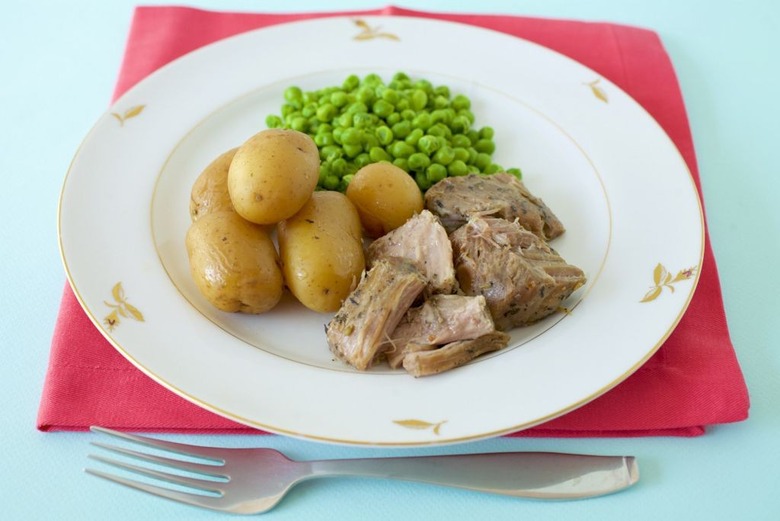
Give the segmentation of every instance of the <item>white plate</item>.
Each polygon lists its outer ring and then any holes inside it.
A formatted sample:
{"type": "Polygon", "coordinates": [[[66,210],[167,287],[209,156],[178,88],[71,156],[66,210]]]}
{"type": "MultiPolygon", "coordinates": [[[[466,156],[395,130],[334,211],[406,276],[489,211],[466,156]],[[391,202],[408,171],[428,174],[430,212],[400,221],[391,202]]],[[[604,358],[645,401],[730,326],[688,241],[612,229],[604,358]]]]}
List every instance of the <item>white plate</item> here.
{"type": "Polygon", "coordinates": [[[282,434],[335,443],[398,446],[452,443],[493,436],[531,427],[583,405],[626,378],[654,353],[678,322],[694,291],[703,254],[702,214],[692,178],[675,147],[652,118],[619,88],[580,64],[540,46],[503,34],[458,24],[403,17],[364,17],[360,26],[353,18],[339,17],[281,25],[236,36],[201,49],[166,66],[126,93],[96,124],[75,156],[61,194],[59,225],[61,251],[69,280],[88,315],[111,343],[138,368],[174,392],[207,409],[247,425],[282,434]],[[525,183],[559,215],[568,232],[552,244],[568,261],[584,268],[590,282],[565,304],[570,309],[529,328],[515,330],[509,349],[445,374],[418,379],[381,368],[361,374],[332,359],[322,329],[329,316],[309,312],[289,299],[262,317],[219,313],[202,300],[190,279],[183,239],[189,223],[189,190],[195,178],[213,158],[264,128],[265,115],[279,112],[284,87],[295,84],[309,90],[339,83],[349,74],[376,72],[388,79],[397,70],[447,86],[471,97],[478,124],[495,127],[498,163],[523,168],[525,183]]]}

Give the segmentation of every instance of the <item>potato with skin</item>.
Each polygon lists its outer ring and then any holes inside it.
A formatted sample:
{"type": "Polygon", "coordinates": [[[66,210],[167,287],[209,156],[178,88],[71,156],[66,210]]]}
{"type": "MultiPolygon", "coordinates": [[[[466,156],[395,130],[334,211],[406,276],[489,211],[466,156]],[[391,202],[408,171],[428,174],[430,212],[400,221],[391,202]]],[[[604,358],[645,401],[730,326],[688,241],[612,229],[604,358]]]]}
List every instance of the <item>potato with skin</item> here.
{"type": "Polygon", "coordinates": [[[269,129],[257,133],[240,146],[231,162],[228,173],[228,190],[235,210],[245,219],[258,224],[272,224],[292,216],[302,207],[311,196],[318,182],[320,161],[318,149],[312,138],[306,134],[292,130],[280,129],[269,129]]]}
{"type": "Polygon", "coordinates": [[[257,314],[270,310],[279,302],[283,291],[283,281],[278,254],[270,237],[263,227],[249,222],[233,211],[223,211],[204,215],[191,224],[186,236],[186,247],[190,263],[191,276],[200,291],[212,305],[223,311],[257,314]]]}
{"type": "Polygon", "coordinates": [[[204,169],[194,183],[191,190],[190,209],[190,217],[193,222],[205,214],[222,211],[235,211],[228,191],[227,180],[229,167],[238,148],[237,147],[221,154],[204,169]]]}
{"type": "Polygon", "coordinates": [[[333,312],[339,309],[343,301],[357,285],[365,267],[365,261],[359,217],[355,208],[345,195],[338,192],[320,191],[314,193],[300,211],[290,218],[278,224],[278,238],[284,278],[287,286],[296,298],[306,307],[317,312],[333,312]]]}
{"type": "Polygon", "coordinates": [[[401,168],[389,163],[375,163],[364,166],[356,173],[347,188],[346,195],[355,206],[367,235],[373,238],[377,238],[403,225],[411,216],[422,211],[424,203],[422,193],[413,178],[401,168]]]}

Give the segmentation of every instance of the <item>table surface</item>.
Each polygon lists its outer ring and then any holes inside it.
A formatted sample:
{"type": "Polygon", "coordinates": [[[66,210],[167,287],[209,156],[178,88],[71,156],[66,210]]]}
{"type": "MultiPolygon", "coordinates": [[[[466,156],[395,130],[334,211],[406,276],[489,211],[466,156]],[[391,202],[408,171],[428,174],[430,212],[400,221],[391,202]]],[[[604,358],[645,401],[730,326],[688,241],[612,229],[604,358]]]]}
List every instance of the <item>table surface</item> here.
{"type": "MultiPolygon", "coordinates": [[[[780,218],[773,201],[780,192],[780,178],[771,166],[778,139],[780,69],[774,52],[780,49],[780,5],[773,0],[716,3],[709,0],[595,0],[577,3],[564,0],[484,1],[395,1],[398,6],[424,10],[506,14],[616,22],[646,27],[658,31],[675,65],[687,105],[699,163],[713,247],[720,271],[729,328],[752,395],[751,417],[746,422],[715,427],[699,438],[573,439],[496,439],[449,447],[400,451],[405,454],[518,450],[535,450],[635,455],[641,464],[641,483],[626,492],[592,500],[549,503],[478,494],[425,485],[352,478],[308,482],[297,487],[279,507],[267,515],[269,519],[518,519],[733,519],[776,519],[780,508],[780,427],[780,378],[780,328],[776,326],[778,280],[769,266],[779,256],[780,218]]],[[[156,499],[83,474],[92,433],[38,433],[35,422],[64,275],[57,248],[56,209],[63,177],[81,140],[109,103],[135,3],[128,0],[101,3],[81,0],[67,2],[6,0],[0,22],[0,102],[0,143],[2,276],[0,280],[0,339],[3,355],[0,383],[1,438],[7,447],[0,479],[0,517],[7,519],[214,519],[221,515],[156,499]]],[[[384,456],[390,451],[327,445],[275,436],[176,436],[183,441],[234,446],[268,446],[282,449],[295,459],[384,456]]],[[[383,2],[335,0],[325,6],[314,1],[261,2],[192,0],[188,5],[212,9],[276,12],[377,8],[383,2]]]]}

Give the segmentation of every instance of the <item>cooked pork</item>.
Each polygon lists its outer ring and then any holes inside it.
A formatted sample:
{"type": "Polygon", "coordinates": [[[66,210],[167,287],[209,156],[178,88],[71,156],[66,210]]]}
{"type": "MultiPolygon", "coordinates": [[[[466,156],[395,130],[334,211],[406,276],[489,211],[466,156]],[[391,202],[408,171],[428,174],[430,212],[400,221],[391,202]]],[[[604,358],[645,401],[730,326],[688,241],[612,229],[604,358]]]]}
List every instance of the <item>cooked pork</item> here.
{"type": "Polygon", "coordinates": [[[501,349],[507,345],[510,337],[506,333],[499,331],[494,331],[474,339],[456,341],[435,349],[414,351],[407,354],[403,360],[403,365],[406,371],[416,377],[436,374],[462,365],[486,353],[501,349]]]}
{"type": "Polygon", "coordinates": [[[583,270],[567,263],[545,242],[516,222],[511,222],[504,219],[475,217],[450,235],[453,247],[456,273],[462,291],[469,295],[481,295],[485,297],[497,329],[506,330],[516,326],[528,325],[555,312],[567,297],[586,282],[583,270]]]}
{"type": "Polygon", "coordinates": [[[431,212],[425,210],[412,217],[403,225],[373,242],[368,248],[367,259],[369,266],[378,260],[393,257],[407,258],[428,280],[427,294],[441,293],[448,294],[453,293],[458,289],[454,271],[452,255],[452,248],[446,231],[437,218],[431,212]]]}
{"type": "Polygon", "coordinates": [[[384,347],[389,365],[394,368],[400,367],[406,354],[411,351],[431,348],[459,340],[473,339],[494,331],[495,327],[484,297],[480,296],[446,295],[433,295],[420,306],[409,309],[392,334],[384,347]]]}
{"type": "Polygon", "coordinates": [[[514,176],[506,172],[485,176],[475,174],[459,177],[448,177],[432,186],[425,194],[425,207],[439,217],[448,234],[466,223],[471,216],[498,217],[512,221],[517,220],[523,227],[545,240],[550,240],[564,233],[565,227],[543,201],[530,193],[523,183],[514,176]]]}
{"type": "Polygon", "coordinates": [[[340,309],[326,326],[327,341],[332,351],[338,356],[360,370],[364,370],[371,366],[382,343],[388,338],[404,315],[426,286],[426,280],[412,264],[402,259],[392,258],[378,261],[364,275],[357,287],[347,298],[340,309]]]}

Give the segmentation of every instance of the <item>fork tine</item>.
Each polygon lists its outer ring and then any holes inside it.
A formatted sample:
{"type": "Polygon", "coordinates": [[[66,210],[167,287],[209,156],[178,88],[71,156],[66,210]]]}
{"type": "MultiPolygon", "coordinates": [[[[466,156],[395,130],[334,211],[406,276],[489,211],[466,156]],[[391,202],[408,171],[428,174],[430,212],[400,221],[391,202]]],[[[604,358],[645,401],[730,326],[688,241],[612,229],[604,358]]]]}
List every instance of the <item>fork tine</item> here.
{"type": "Polygon", "coordinates": [[[228,479],[227,475],[216,471],[221,467],[208,464],[204,464],[163,457],[136,451],[134,450],[102,443],[100,442],[91,442],[91,445],[113,452],[141,460],[177,469],[184,470],[194,473],[219,478],[228,479]]]}
{"type": "Polygon", "coordinates": [[[159,479],[171,483],[188,487],[221,496],[224,492],[217,487],[219,482],[190,478],[183,476],[159,471],[143,467],[101,456],[91,454],[87,457],[104,463],[148,477],[159,479]]]}
{"type": "Polygon", "coordinates": [[[93,432],[104,434],[143,445],[149,447],[171,451],[182,455],[207,459],[223,464],[226,462],[221,456],[227,449],[215,449],[208,447],[203,447],[184,444],[163,440],[149,438],[143,436],[130,434],[92,425],[89,429],[93,432]]]}
{"type": "Polygon", "coordinates": [[[138,490],[171,500],[191,505],[215,510],[219,510],[220,508],[216,498],[183,492],[156,486],[125,478],[115,475],[94,469],[88,468],[83,470],[89,474],[138,490]]]}

